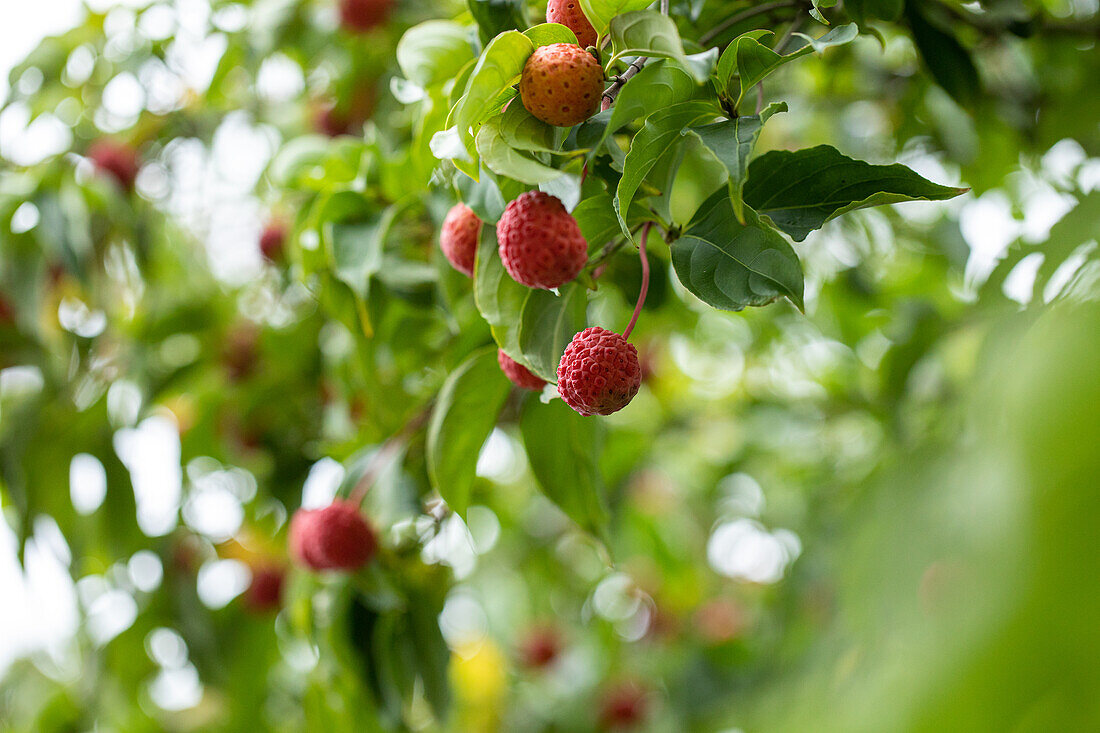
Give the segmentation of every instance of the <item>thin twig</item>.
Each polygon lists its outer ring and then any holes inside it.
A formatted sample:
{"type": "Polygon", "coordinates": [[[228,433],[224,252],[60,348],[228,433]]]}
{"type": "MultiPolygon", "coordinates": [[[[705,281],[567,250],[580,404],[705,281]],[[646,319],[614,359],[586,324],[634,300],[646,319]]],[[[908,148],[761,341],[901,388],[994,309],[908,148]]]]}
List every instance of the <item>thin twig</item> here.
{"type": "Polygon", "coordinates": [[[640,235],[639,250],[642,268],[642,280],[640,293],[631,319],[623,334],[624,339],[628,339],[636,324],[646,299],[650,280],[650,271],[646,248],[652,222],[646,222],[640,235]]]}
{"type": "Polygon", "coordinates": [[[769,13],[775,10],[792,7],[796,7],[802,4],[802,0],[781,0],[745,10],[728,18],[700,37],[700,44],[705,45],[734,25],[756,16],[769,13]]]}
{"type": "Polygon", "coordinates": [[[611,107],[622,88],[624,84],[641,70],[648,61],[648,57],[638,57],[633,60],[625,71],[620,75],[616,77],[612,85],[603,93],[602,98],[601,110],[606,110],[611,107]]]}
{"type": "MultiPolygon", "coordinates": [[[[601,111],[605,111],[612,106],[617,96],[626,82],[640,71],[648,61],[648,57],[637,57],[630,64],[623,74],[616,77],[612,85],[602,94],[601,111]]],[[[669,6],[670,0],[661,0],[660,5],[660,12],[667,16],[669,12],[669,6]]]]}

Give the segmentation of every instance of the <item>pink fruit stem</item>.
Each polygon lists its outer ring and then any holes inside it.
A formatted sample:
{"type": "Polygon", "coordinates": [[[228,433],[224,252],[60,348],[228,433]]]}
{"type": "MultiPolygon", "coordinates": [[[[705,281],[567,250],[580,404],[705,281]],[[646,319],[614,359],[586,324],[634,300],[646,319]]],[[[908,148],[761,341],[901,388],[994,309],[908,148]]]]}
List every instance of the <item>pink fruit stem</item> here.
{"type": "Polygon", "coordinates": [[[648,222],[644,224],[640,237],[639,251],[642,268],[642,281],[640,293],[631,319],[626,329],[623,334],[624,339],[628,339],[635,326],[647,296],[650,278],[650,269],[646,249],[647,241],[652,222],[648,222]]]}

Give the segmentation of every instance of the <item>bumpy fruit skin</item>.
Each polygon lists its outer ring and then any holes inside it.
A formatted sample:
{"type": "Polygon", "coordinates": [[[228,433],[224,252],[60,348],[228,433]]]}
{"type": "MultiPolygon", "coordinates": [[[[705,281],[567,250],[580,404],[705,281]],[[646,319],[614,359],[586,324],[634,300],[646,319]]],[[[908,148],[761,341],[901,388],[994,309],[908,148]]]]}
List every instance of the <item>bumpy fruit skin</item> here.
{"type": "Polygon", "coordinates": [[[548,23],[557,23],[565,26],[574,32],[581,48],[594,47],[597,43],[597,34],[593,26],[583,12],[578,0],[549,0],[546,13],[546,19],[548,23]]]}
{"type": "Polygon", "coordinates": [[[512,359],[502,350],[498,348],[498,362],[503,372],[514,385],[523,389],[535,391],[541,391],[546,384],[544,380],[531,372],[521,364],[512,359]]]}
{"type": "Polygon", "coordinates": [[[584,121],[598,109],[604,86],[603,69],[593,56],[580,46],[573,44],[558,43],[537,48],[528,59],[522,72],[519,90],[523,104],[532,115],[546,123],[557,126],[570,127],[584,121]]]}
{"type": "Polygon", "coordinates": [[[605,730],[628,730],[640,726],[646,718],[648,703],[645,692],[636,685],[627,683],[618,685],[606,692],[601,704],[600,715],[600,725],[605,730]]]}
{"type": "Polygon", "coordinates": [[[374,530],[369,526],[357,507],[351,502],[337,500],[327,507],[316,510],[298,510],[292,519],[289,531],[289,547],[291,555],[302,564],[314,570],[356,570],[367,564],[376,554],[378,543],[374,530]]]}
{"type": "Polygon", "coordinates": [[[588,246],[575,219],[566,210],[558,198],[540,191],[531,191],[521,195],[508,204],[497,225],[499,252],[506,270],[517,283],[533,288],[552,289],[571,281],[586,264],[588,246]]]}
{"type": "Polygon", "coordinates": [[[98,170],[111,176],[121,188],[127,191],[132,190],[140,168],[140,164],[138,154],[132,147],[116,141],[104,138],[93,142],[88,148],[86,157],[92,161],[98,170]]]}
{"type": "Polygon", "coordinates": [[[482,221],[468,206],[460,202],[451,208],[444,220],[440,234],[440,247],[447,259],[455,269],[468,276],[472,276],[482,221]]]}
{"type": "Polygon", "coordinates": [[[566,348],[557,370],[559,392],[567,404],[583,416],[608,415],[625,407],[638,392],[641,381],[641,371],[637,350],[620,334],[598,327],[590,327],[577,334],[566,348]]]}
{"type": "Polygon", "coordinates": [[[246,606],[252,612],[261,613],[278,609],[281,604],[282,589],[284,584],[285,572],[282,567],[272,565],[252,568],[252,579],[244,598],[246,606]]]}
{"type": "Polygon", "coordinates": [[[393,4],[393,0],[339,0],[339,11],[342,27],[354,33],[362,33],[382,24],[387,20],[393,4]]]}
{"type": "Polygon", "coordinates": [[[286,228],[281,223],[273,222],[267,225],[261,233],[259,244],[260,250],[263,257],[272,262],[279,262],[282,258],[286,234],[286,228]]]}

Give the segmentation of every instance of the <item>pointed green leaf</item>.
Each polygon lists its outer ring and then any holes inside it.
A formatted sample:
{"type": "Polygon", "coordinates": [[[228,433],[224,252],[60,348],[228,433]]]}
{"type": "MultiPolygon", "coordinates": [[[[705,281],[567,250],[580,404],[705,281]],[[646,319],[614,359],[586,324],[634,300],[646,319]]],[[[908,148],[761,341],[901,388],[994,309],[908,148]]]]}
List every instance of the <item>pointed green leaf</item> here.
{"type": "Polygon", "coordinates": [[[556,382],[556,370],[562,354],[574,335],[586,326],[587,290],[575,282],[562,287],[560,296],[545,290],[530,290],[523,307],[518,337],[522,353],[531,370],[546,381],[556,382]]]}
{"type": "Polygon", "coordinates": [[[483,121],[500,103],[500,97],[517,81],[528,58],[534,49],[531,39],[515,30],[502,33],[494,38],[485,49],[472,71],[464,93],[457,103],[452,116],[459,135],[468,142],[473,134],[472,129],[483,121]]]}
{"type": "Polygon", "coordinates": [[[537,185],[557,178],[563,173],[555,168],[543,164],[508,145],[501,134],[498,121],[494,119],[487,122],[480,127],[477,134],[475,145],[484,165],[494,172],[529,185],[537,185]]]}
{"type": "Polygon", "coordinates": [[[601,38],[607,34],[610,21],[617,16],[645,8],[652,4],[652,0],[579,0],[583,13],[589,20],[601,38]]]}
{"type": "Polygon", "coordinates": [[[674,59],[680,63],[699,84],[706,82],[710,72],[708,66],[709,58],[706,53],[690,64],[674,21],[667,16],[652,10],[639,10],[614,17],[610,23],[610,34],[612,45],[612,57],[609,63],[628,57],[637,56],[674,59]]]}
{"type": "Polygon", "coordinates": [[[787,297],[801,309],[803,305],[803,275],[798,257],[782,235],[760,220],[750,208],[745,210],[745,224],[738,223],[727,191],[723,188],[702,205],[684,234],[670,245],[673,265],[679,279],[687,289],[709,305],[724,310],[738,311],[748,306],[762,306],[782,297],[787,297]]]}
{"type": "Polygon", "coordinates": [[[725,120],[691,130],[726,168],[733,207],[739,221],[744,224],[744,207],[742,194],[747,175],[749,161],[764,124],[774,114],[787,111],[787,103],[773,103],[758,116],[742,116],[732,120],[725,120]]]}
{"type": "Polygon", "coordinates": [[[405,77],[423,87],[442,83],[455,77],[466,63],[475,57],[466,28],[452,21],[430,20],[410,28],[403,36],[396,47],[396,59],[405,77]]]}
{"type": "Polygon", "coordinates": [[[557,23],[544,23],[532,27],[524,32],[536,48],[557,43],[577,44],[578,40],[574,32],[567,27],[557,23]]]}
{"type": "Polygon", "coordinates": [[[765,215],[797,241],[803,241],[809,233],[835,217],[856,209],[915,200],[946,200],[964,193],[967,189],[943,186],[928,181],[904,165],[873,165],[847,157],[830,146],[823,145],[798,151],[772,151],[753,160],[749,167],[749,176],[744,189],[744,201],[761,215],[765,215]]]}
{"type": "Polygon", "coordinates": [[[426,449],[429,478],[433,487],[456,513],[463,515],[468,507],[479,451],[495,424],[511,385],[500,369],[495,348],[485,348],[474,353],[448,376],[440,391],[429,422],[426,449]]]}
{"type": "Polygon", "coordinates": [[[656,111],[647,118],[643,127],[635,136],[625,159],[622,177],[619,182],[614,201],[616,214],[623,232],[629,236],[629,231],[623,212],[627,210],[646,175],[653,167],[669,146],[686,128],[712,120],[718,113],[717,108],[709,102],[697,100],[682,103],[656,111]]]}
{"type": "Polygon", "coordinates": [[[560,400],[554,399],[546,405],[535,399],[527,399],[520,420],[520,427],[532,471],[543,493],[581,527],[603,539],[608,518],[602,479],[597,463],[600,448],[603,426],[599,420],[582,417],[560,400]]]}
{"type": "Polygon", "coordinates": [[[650,62],[622,88],[610,112],[602,112],[585,123],[578,131],[578,143],[591,150],[590,157],[594,157],[602,147],[607,138],[628,124],[653,112],[693,98],[700,88],[682,67],[663,59],[650,62]]]}
{"type": "Polygon", "coordinates": [[[529,113],[520,100],[511,103],[496,123],[501,136],[509,146],[518,150],[548,153],[560,153],[561,143],[567,133],[567,129],[551,126],[539,120],[529,113]]]}
{"type": "Polygon", "coordinates": [[[930,73],[937,83],[963,107],[974,107],[981,95],[981,81],[976,67],[969,52],[956,38],[951,28],[933,23],[921,3],[906,2],[906,12],[914,42],[930,73]]]}
{"type": "Polygon", "coordinates": [[[746,93],[777,69],[785,64],[814,52],[822,52],[829,47],[849,43],[858,36],[858,29],[853,23],[831,30],[819,39],[811,39],[807,45],[787,55],[781,55],[759,41],[771,32],[752,31],[738,37],[724,53],[719,65],[720,82],[728,94],[732,98],[733,84],[729,74],[735,70],[739,79],[738,93],[734,107],[739,106],[746,93]],[[732,50],[734,63],[726,59],[732,50]]]}
{"type": "Polygon", "coordinates": [[[519,328],[524,305],[530,290],[514,281],[508,274],[498,253],[498,244],[494,226],[487,224],[482,226],[481,236],[475,260],[474,285],[475,304],[482,316],[489,324],[496,343],[512,358],[526,365],[519,342],[519,328]]]}

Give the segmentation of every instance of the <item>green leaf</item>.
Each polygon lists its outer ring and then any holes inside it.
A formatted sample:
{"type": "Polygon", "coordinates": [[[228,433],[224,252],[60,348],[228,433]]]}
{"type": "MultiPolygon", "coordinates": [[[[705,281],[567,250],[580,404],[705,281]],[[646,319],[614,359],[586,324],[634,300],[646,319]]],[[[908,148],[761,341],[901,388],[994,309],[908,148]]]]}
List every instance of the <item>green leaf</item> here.
{"type": "Polygon", "coordinates": [[[806,40],[809,48],[814,52],[823,53],[829,48],[849,43],[858,37],[858,27],[854,24],[849,24],[842,26],[838,26],[818,39],[802,33],[793,34],[806,40]]]}
{"type": "Polygon", "coordinates": [[[642,56],[674,59],[684,66],[697,83],[705,83],[711,70],[707,67],[707,55],[696,59],[694,63],[689,63],[674,21],[667,16],[653,10],[639,10],[616,16],[610,21],[610,33],[613,54],[608,65],[627,56],[642,56]]]}
{"type": "Polygon", "coordinates": [[[811,16],[820,22],[826,25],[829,25],[828,21],[821,12],[821,8],[831,8],[837,6],[837,0],[812,0],[812,6],[810,12],[811,16]]]}
{"type": "Polygon", "coordinates": [[[546,404],[534,399],[527,399],[520,418],[520,427],[532,472],[543,493],[580,526],[603,539],[608,519],[602,479],[597,463],[601,443],[603,424],[599,421],[583,417],[568,407],[563,401],[555,399],[546,404]]]}
{"type": "Polygon", "coordinates": [[[479,128],[476,138],[475,145],[484,165],[497,174],[509,177],[529,185],[536,185],[558,178],[562,173],[557,169],[543,164],[509,146],[502,136],[497,119],[493,119],[485,123],[479,128]]]}
{"type": "MultiPolygon", "coordinates": [[[[602,192],[596,195],[591,195],[584,197],[572,212],[589,246],[590,258],[614,238],[623,234],[614,210],[612,196],[602,192]]],[[[628,226],[633,227],[643,222],[654,218],[643,206],[634,203],[626,216],[628,226]]]]}
{"type": "Polygon", "coordinates": [[[605,193],[597,196],[591,196],[584,199],[579,203],[572,213],[579,225],[582,233],[589,245],[590,255],[594,249],[601,248],[614,237],[621,234],[621,229],[617,218],[614,213],[612,197],[605,193]]]}
{"type": "Polygon", "coordinates": [[[582,197],[582,187],[581,176],[569,173],[564,173],[553,180],[539,184],[539,190],[554,196],[560,200],[567,211],[572,211],[579,203],[582,197]]]}
{"type": "Polygon", "coordinates": [[[426,597],[411,597],[408,610],[409,636],[414,652],[418,674],[423,684],[424,694],[436,718],[441,721],[446,718],[451,706],[452,698],[448,674],[450,657],[450,652],[440,630],[438,619],[441,608],[426,597]]]}
{"type": "Polygon", "coordinates": [[[711,306],[724,310],[738,311],[748,306],[760,306],[770,303],[783,296],[787,297],[801,309],[803,305],[803,275],[798,257],[782,235],[761,221],[752,209],[745,209],[745,224],[738,223],[727,190],[720,190],[704,203],[683,235],[671,244],[672,262],[678,278],[689,291],[711,306]]]}
{"type": "Polygon", "coordinates": [[[494,38],[486,48],[473,69],[464,94],[459,100],[453,114],[454,121],[460,135],[465,142],[472,138],[472,128],[481,123],[495,108],[501,95],[517,81],[528,58],[535,48],[530,39],[518,31],[507,31],[494,38]]]}
{"type": "Polygon", "coordinates": [[[465,175],[457,175],[454,179],[454,184],[459,193],[459,198],[476,213],[482,221],[494,227],[506,205],[503,194],[500,189],[492,174],[482,169],[477,180],[465,175]]]}
{"type": "Polygon", "coordinates": [[[579,0],[584,14],[589,20],[601,38],[607,34],[611,20],[617,16],[646,8],[652,4],[652,0],[579,0]]]}
{"type": "Polygon", "coordinates": [[[703,101],[689,101],[656,111],[647,118],[643,127],[635,136],[625,160],[622,177],[618,184],[614,202],[616,214],[623,232],[629,236],[629,230],[623,212],[628,209],[642,181],[670,145],[686,128],[713,119],[719,112],[713,104],[703,101]]]}
{"type": "Polygon", "coordinates": [[[557,43],[578,44],[578,40],[574,32],[566,26],[556,23],[543,23],[532,27],[524,32],[536,48],[557,43]]]}
{"type": "Polygon", "coordinates": [[[906,2],[906,16],[912,31],[914,42],[930,73],[937,83],[963,107],[974,107],[981,95],[981,84],[977,69],[969,53],[960,43],[948,27],[933,25],[921,3],[906,2]]]}
{"type": "Polygon", "coordinates": [[[463,515],[468,507],[479,451],[493,428],[510,388],[510,383],[500,370],[495,349],[485,348],[474,353],[448,376],[439,393],[428,427],[426,451],[429,477],[432,486],[456,513],[463,515]]]}
{"type": "Polygon", "coordinates": [[[366,297],[371,279],[378,272],[381,265],[385,238],[392,225],[398,209],[391,206],[381,213],[373,216],[367,222],[343,223],[334,223],[330,225],[328,237],[331,243],[334,271],[337,277],[348,285],[361,297],[366,297]]]}
{"type": "Polygon", "coordinates": [[[787,55],[781,55],[759,41],[772,33],[756,30],[743,34],[733,41],[723,54],[718,66],[719,83],[724,92],[733,102],[734,109],[738,107],[747,92],[777,69],[785,64],[814,52],[822,52],[829,47],[849,43],[858,36],[858,29],[853,23],[833,29],[817,40],[807,37],[809,44],[787,55]],[[732,94],[734,72],[738,78],[738,93],[735,99],[732,94]]]}
{"type": "Polygon", "coordinates": [[[466,28],[452,21],[430,20],[410,28],[403,36],[396,47],[396,59],[405,77],[423,87],[440,84],[455,77],[466,63],[475,57],[466,28]]]}
{"type": "Polygon", "coordinates": [[[716,68],[719,55],[719,49],[712,48],[702,52],[685,56],[683,60],[684,64],[689,71],[692,78],[701,84],[708,80],[714,72],[716,68]]]}
{"type": "Polygon", "coordinates": [[[500,134],[509,146],[518,150],[548,153],[559,153],[562,141],[567,133],[566,129],[548,125],[530,114],[520,100],[507,106],[497,124],[500,134]]]}
{"type": "Polygon", "coordinates": [[[478,249],[475,260],[474,283],[474,296],[476,307],[488,324],[497,343],[511,358],[526,365],[519,342],[519,329],[524,304],[530,290],[514,281],[508,274],[499,255],[495,228],[487,223],[482,228],[478,249]]]}
{"type": "Polygon", "coordinates": [[[733,206],[739,222],[744,223],[744,207],[742,194],[747,175],[749,161],[764,124],[774,114],[787,111],[787,103],[773,103],[758,116],[742,116],[732,120],[725,120],[691,130],[726,168],[733,206]]]}
{"type": "Polygon", "coordinates": [[[523,0],[466,0],[466,4],[478,27],[480,40],[483,45],[488,44],[490,40],[502,33],[511,30],[526,28],[528,24],[523,0]]]}
{"type": "Polygon", "coordinates": [[[835,217],[856,209],[915,200],[946,200],[965,193],[967,189],[943,186],[928,181],[904,165],[898,164],[879,166],[848,158],[830,146],[824,145],[798,151],[772,151],[755,159],[749,166],[749,176],[744,188],[744,202],[768,218],[797,241],[803,241],[809,233],[835,217]]]}
{"type": "Polygon", "coordinates": [[[739,44],[753,40],[757,40],[772,35],[772,31],[765,29],[755,29],[742,34],[729,43],[720,56],[715,72],[716,78],[716,84],[721,95],[731,99],[736,99],[733,93],[734,87],[734,82],[738,77],[738,69],[737,56],[739,44]]]}
{"type": "Polygon", "coordinates": [[[575,282],[561,288],[560,295],[544,290],[530,290],[523,306],[518,336],[520,347],[526,362],[534,373],[548,382],[556,382],[556,370],[563,352],[576,333],[584,329],[586,322],[587,292],[583,286],[575,282]]]}
{"type": "Polygon", "coordinates": [[[578,132],[578,144],[591,149],[590,157],[595,157],[608,137],[635,120],[646,116],[655,110],[663,109],[677,103],[691,100],[700,88],[682,67],[662,59],[649,63],[622,88],[610,113],[604,112],[586,122],[578,132]]]}

